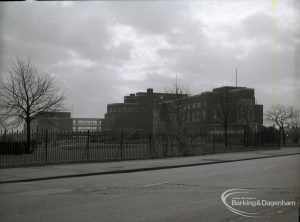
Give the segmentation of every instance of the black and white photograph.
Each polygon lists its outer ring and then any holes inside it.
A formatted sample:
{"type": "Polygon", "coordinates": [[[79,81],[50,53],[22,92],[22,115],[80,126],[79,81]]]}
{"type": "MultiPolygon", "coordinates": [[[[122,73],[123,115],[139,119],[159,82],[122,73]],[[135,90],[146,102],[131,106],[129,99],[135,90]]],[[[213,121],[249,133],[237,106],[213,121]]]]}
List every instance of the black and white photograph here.
{"type": "Polygon", "coordinates": [[[83,0],[28,0],[18,1],[0,0],[0,222],[9,222],[234,222],[244,221],[267,222],[300,222],[300,1],[296,0],[83,0]]]}

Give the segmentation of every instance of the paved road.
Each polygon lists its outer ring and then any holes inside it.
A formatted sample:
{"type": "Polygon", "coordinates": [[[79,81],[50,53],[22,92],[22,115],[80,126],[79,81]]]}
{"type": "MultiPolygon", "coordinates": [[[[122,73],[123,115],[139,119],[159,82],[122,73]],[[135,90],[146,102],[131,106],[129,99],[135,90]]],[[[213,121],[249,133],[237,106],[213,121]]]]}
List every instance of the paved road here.
{"type": "Polygon", "coordinates": [[[257,218],[247,218],[236,214],[226,209],[220,198],[224,191],[234,188],[248,188],[257,199],[278,200],[291,200],[300,195],[300,155],[288,156],[200,166],[164,170],[112,175],[103,175],[22,183],[4,184],[0,185],[0,218],[1,222],[12,221],[81,221],[173,221],[279,221],[299,221],[299,207],[267,207],[254,209],[262,216],[257,218]]]}

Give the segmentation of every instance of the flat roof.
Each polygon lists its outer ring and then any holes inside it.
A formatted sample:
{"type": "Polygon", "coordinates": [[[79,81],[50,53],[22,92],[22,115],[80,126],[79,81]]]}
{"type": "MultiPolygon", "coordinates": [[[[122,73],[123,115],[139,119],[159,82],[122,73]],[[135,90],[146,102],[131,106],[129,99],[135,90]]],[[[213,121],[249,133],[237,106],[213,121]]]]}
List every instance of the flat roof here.
{"type": "Polygon", "coordinates": [[[87,118],[89,117],[85,118],[78,118],[74,117],[76,118],[70,118],[73,120],[102,120],[105,118],[87,118]]]}
{"type": "Polygon", "coordinates": [[[107,104],[107,106],[113,106],[118,105],[123,106],[126,105],[124,106],[129,105],[141,105],[138,103],[110,103],[112,104],[107,104]]]}

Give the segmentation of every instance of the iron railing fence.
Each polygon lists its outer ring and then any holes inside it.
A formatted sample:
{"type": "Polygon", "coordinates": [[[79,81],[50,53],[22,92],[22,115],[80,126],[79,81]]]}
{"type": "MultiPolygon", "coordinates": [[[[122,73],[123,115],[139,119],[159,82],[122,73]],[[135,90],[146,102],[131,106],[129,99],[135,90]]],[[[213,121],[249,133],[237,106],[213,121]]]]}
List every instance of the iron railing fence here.
{"type": "Polygon", "coordinates": [[[254,133],[228,133],[228,145],[226,147],[224,135],[220,134],[192,135],[185,135],[181,136],[161,134],[154,134],[146,132],[131,131],[122,131],[118,133],[101,131],[85,131],[81,132],[69,131],[55,131],[33,132],[30,135],[30,145],[26,143],[27,134],[22,132],[6,132],[0,131],[0,167],[11,166],[43,164],[69,162],[104,161],[139,159],[173,157],[192,155],[199,155],[215,153],[232,152],[273,147],[280,147],[280,134],[254,133]]]}

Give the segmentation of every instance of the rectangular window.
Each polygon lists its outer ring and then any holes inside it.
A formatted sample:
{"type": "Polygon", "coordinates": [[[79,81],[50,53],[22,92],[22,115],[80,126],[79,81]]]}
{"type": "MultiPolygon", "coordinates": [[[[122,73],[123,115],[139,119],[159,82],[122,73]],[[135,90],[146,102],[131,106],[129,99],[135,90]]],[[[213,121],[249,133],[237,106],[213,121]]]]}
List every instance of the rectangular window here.
{"type": "Polygon", "coordinates": [[[199,111],[197,114],[197,120],[200,121],[201,119],[201,115],[199,111]]]}
{"type": "Polygon", "coordinates": [[[216,120],[217,118],[217,114],[215,110],[213,113],[213,119],[216,120]]]}
{"type": "Polygon", "coordinates": [[[206,111],[203,111],[203,120],[206,120],[206,111]]]}

